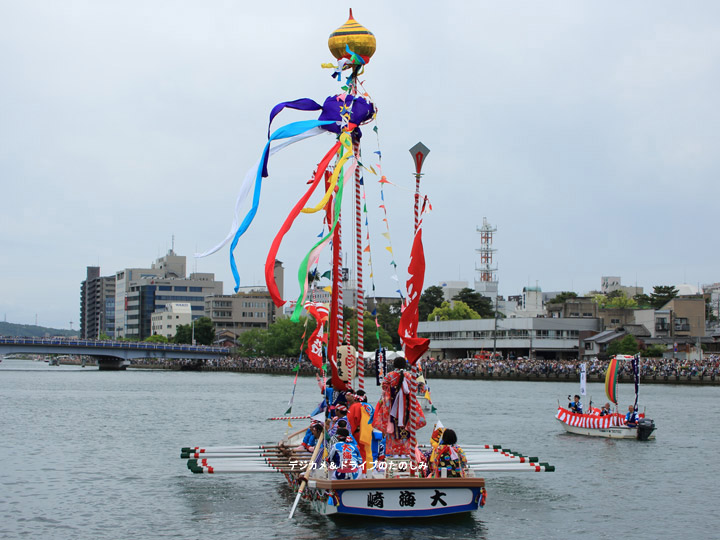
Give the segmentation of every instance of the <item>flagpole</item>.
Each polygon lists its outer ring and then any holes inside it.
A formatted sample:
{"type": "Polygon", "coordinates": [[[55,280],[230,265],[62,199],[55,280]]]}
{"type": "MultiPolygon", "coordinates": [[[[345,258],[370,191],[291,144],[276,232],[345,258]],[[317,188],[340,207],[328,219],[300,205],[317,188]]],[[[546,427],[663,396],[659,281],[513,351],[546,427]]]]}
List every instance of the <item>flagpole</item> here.
{"type": "MultiPolygon", "coordinates": [[[[419,419],[416,410],[418,406],[417,393],[417,361],[411,366],[410,402],[410,407],[408,419],[410,437],[409,441],[411,449],[411,459],[414,466],[418,465],[415,450],[417,443],[417,435],[419,419]]],[[[422,176],[422,167],[425,159],[430,150],[423,143],[419,142],[409,150],[415,164],[415,172],[416,186],[414,202],[414,236],[418,234],[420,219],[419,211],[420,209],[420,180],[422,176]]],[[[416,293],[420,294],[421,290],[416,293]]]]}

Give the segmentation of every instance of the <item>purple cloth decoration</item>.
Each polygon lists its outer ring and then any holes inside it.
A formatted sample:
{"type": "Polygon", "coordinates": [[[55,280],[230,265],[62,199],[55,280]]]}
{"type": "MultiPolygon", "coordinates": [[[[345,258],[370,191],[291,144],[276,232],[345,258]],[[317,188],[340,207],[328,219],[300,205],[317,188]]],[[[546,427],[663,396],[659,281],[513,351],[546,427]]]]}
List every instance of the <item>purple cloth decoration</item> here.
{"type": "MultiPolygon", "coordinates": [[[[342,118],[341,109],[344,105],[350,108],[350,122],[358,126],[372,119],[375,112],[374,105],[365,100],[363,97],[357,96],[346,95],[345,101],[338,100],[338,96],[330,96],[324,102],[319,120],[330,120],[337,121],[339,124],[330,124],[322,127],[334,133],[339,134],[341,129],[340,124],[342,118]]],[[[353,132],[353,138],[359,139],[361,135],[359,128],[356,128],[353,132]]]]}
{"type": "MultiPolygon", "coordinates": [[[[327,97],[322,106],[310,98],[302,98],[277,104],[270,112],[268,131],[268,138],[270,138],[270,128],[275,117],[286,108],[305,111],[323,110],[317,120],[338,122],[319,126],[335,134],[340,134],[342,120],[341,109],[345,104],[351,111],[350,122],[358,126],[372,119],[375,112],[374,105],[362,97],[346,95],[345,101],[338,100],[338,95],[327,97]]],[[[266,153],[263,158],[261,177],[266,178],[269,174],[267,168],[269,155],[266,153]]],[[[359,127],[352,131],[352,139],[359,140],[362,135],[359,127]]]]}
{"type": "Polygon", "coordinates": [[[268,138],[270,138],[270,128],[273,120],[280,112],[286,108],[305,111],[310,111],[321,110],[323,107],[313,100],[308,98],[301,98],[293,101],[282,102],[278,104],[271,110],[268,128],[268,138]]]}

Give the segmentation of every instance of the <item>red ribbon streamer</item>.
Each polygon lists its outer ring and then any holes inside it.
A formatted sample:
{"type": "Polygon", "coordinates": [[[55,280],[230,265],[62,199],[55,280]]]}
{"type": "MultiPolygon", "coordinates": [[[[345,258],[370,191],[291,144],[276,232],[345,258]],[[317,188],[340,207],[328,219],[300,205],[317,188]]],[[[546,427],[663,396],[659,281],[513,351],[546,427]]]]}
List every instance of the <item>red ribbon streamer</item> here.
{"type": "Polygon", "coordinates": [[[310,188],[306,192],[303,196],[296,204],[284,222],[280,230],[274,239],[267,257],[265,267],[265,277],[268,290],[275,305],[278,307],[282,306],[286,301],[281,298],[274,276],[274,266],[278,250],[284,236],[288,231],[316,188],[321,179],[323,178],[329,164],[342,144],[338,141],[324,157],[319,164],[310,188]]]}

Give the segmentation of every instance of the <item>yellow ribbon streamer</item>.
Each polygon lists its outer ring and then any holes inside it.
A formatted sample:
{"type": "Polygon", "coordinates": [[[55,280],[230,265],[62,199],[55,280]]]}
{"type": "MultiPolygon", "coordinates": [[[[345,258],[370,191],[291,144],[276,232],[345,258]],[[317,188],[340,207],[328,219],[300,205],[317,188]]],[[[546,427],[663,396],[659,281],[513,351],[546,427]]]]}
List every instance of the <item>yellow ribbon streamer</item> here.
{"type": "Polygon", "coordinates": [[[325,208],[335,188],[340,173],[345,162],[353,155],[352,148],[352,142],[350,134],[346,132],[342,132],[339,138],[339,141],[342,145],[338,152],[339,156],[338,161],[331,176],[328,188],[321,201],[314,207],[306,207],[301,210],[302,213],[315,213],[325,208]]]}

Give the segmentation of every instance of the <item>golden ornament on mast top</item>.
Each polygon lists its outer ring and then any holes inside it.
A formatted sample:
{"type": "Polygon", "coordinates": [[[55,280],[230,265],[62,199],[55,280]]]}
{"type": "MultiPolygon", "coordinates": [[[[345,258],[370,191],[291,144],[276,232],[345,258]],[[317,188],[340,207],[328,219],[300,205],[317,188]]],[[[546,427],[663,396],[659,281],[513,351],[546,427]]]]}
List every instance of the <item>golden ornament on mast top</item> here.
{"type": "Polygon", "coordinates": [[[350,9],[348,21],[329,36],[328,43],[330,51],[336,59],[349,58],[351,57],[347,50],[348,46],[351,51],[359,56],[367,63],[373,55],[376,49],[376,38],[369,30],[361,25],[353,18],[352,9],[350,9]]]}

